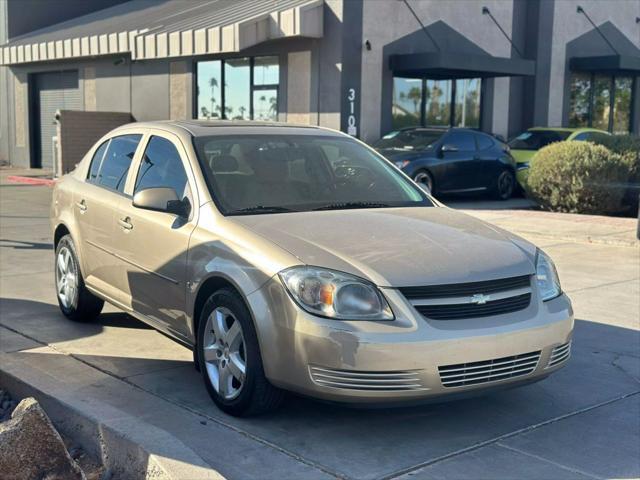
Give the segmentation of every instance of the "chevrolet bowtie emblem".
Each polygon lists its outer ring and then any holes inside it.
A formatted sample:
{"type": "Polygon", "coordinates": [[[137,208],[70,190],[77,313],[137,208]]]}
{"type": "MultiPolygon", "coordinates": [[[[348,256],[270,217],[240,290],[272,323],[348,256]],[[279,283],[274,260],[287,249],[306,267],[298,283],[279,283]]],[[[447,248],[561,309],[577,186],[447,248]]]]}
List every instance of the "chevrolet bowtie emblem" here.
{"type": "Polygon", "coordinates": [[[490,295],[478,294],[474,294],[471,298],[471,303],[473,303],[479,305],[485,304],[491,299],[490,295]]]}

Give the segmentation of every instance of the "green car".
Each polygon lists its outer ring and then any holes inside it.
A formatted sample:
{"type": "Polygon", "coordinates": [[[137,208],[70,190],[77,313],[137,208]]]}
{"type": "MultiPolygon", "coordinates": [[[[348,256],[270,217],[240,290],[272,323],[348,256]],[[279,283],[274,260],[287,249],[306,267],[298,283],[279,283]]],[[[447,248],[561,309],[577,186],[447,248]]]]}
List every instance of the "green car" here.
{"type": "Polygon", "coordinates": [[[592,128],[571,128],[549,127],[536,127],[528,129],[508,142],[512,155],[516,161],[516,177],[519,184],[524,188],[531,163],[537,151],[547,145],[556,142],[571,140],[580,141],[597,141],[599,137],[611,135],[608,132],[592,128]]]}

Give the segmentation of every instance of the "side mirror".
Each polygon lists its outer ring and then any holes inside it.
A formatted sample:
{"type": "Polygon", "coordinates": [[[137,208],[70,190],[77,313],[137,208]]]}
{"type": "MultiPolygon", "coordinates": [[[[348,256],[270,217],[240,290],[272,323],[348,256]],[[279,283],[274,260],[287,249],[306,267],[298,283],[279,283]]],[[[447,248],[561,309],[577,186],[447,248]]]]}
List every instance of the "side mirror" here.
{"type": "Polygon", "coordinates": [[[133,198],[133,206],[138,208],[155,211],[163,212],[177,215],[181,217],[188,217],[191,210],[191,206],[188,199],[180,200],[175,192],[172,188],[164,187],[159,187],[155,188],[149,188],[138,191],[133,198]]]}
{"type": "Polygon", "coordinates": [[[458,147],[452,144],[444,144],[441,148],[441,152],[445,153],[448,152],[458,152],[458,147]]]}

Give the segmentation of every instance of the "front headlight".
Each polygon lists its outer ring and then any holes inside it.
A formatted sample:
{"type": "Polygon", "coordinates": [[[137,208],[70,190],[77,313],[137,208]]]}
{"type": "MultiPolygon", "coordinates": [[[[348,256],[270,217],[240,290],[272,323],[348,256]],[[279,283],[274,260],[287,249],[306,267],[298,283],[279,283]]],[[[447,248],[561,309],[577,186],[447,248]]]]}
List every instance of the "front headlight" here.
{"type": "Polygon", "coordinates": [[[344,320],[393,320],[394,316],[388,303],[376,286],[362,279],[349,274],[317,267],[299,266],[280,271],[279,275],[288,291],[299,306],[310,313],[330,318],[344,320]]]}
{"type": "Polygon", "coordinates": [[[553,262],[545,253],[540,250],[538,250],[536,261],[536,278],[538,290],[541,298],[544,301],[550,300],[557,297],[562,293],[559,279],[556,268],[553,262]]]}

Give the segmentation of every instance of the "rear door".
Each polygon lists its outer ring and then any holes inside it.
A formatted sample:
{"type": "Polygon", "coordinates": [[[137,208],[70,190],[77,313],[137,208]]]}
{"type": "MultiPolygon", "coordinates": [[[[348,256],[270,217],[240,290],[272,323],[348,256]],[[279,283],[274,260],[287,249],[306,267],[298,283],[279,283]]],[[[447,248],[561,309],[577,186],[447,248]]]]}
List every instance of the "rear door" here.
{"type": "MultiPolygon", "coordinates": [[[[478,187],[479,183],[476,177],[478,173],[478,168],[476,160],[476,144],[473,132],[455,130],[446,134],[442,141],[440,149],[439,157],[445,168],[443,177],[439,182],[438,190],[443,191],[464,191],[478,187]]],[[[435,183],[438,184],[437,178],[435,183]]]]}
{"type": "Polygon", "coordinates": [[[189,240],[197,222],[198,206],[193,175],[186,151],[178,138],[167,132],[152,132],[146,137],[144,151],[133,175],[133,196],[140,190],[158,187],[172,187],[179,199],[188,198],[191,205],[191,213],[187,219],[169,213],[147,210],[134,207],[131,198],[122,198],[117,216],[115,238],[118,256],[122,258],[122,276],[125,282],[127,301],[133,310],[142,314],[159,328],[186,339],[190,332],[186,312],[186,277],[189,240]]]}
{"type": "Polygon", "coordinates": [[[125,196],[124,189],[131,164],[142,135],[132,134],[113,137],[100,145],[94,153],[85,182],[79,186],[75,194],[75,214],[80,233],[80,242],[82,242],[82,258],[85,280],[88,285],[98,290],[115,302],[120,304],[123,298],[119,264],[120,260],[116,257],[114,240],[116,211],[119,201],[125,196]]]}

